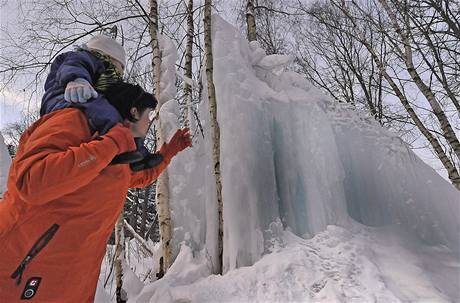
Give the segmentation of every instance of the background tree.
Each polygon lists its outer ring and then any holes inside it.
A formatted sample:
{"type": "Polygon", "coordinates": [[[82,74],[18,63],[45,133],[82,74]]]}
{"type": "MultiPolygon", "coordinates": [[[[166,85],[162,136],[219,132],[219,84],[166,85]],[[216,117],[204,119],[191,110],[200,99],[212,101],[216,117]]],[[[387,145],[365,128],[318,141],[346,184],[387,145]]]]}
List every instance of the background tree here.
{"type": "MultiPolygon", "coordinates": [[[[368,113],[383,125],[387,122],[384,118],[383,105],[384,89],[382,81],[382,75],[378,70],[374,61],[362,43],[356,40],[353,33],[345,30],[351,24],[346,24],[344,19],[332,10],[324,6],[317,5],[309,9],[309,13],[316,18],[305,24],[299,22],[296,27],[301,30],[295,31],[298,41],[296,62],[299,72],[303,73],[313,84],[328,92],[336,101],[348,103],[360,110],[368,113]]],[[[364,34],[369,36],[369,42],[373,48],[385,49],[386,45],[385,37],[374,32],[368,31],[364,34]]],[[[386,52],[379,52],[379,61],[386,62],[386,52]]]]}
{"type": "Polygon", "coordinates": [[[184,127],[190,127],[190,119],[191,121],[190,112],[192,104],[193,94],[192,88],[193,78],[192,76],[193,72],[193,55],[194,33],[193,5],[193,0],[189,0],[187,6],[187,25],[186,40],[185,59],[184,74],[188,81],[184,81],[184,98],[185,102],[184,111],[184,127]]]}
{"type": "MultiPolygon", "coordinates": [[[[447,40],[440,32],[449,32],[447,22],[438,17],[431,18],[433,22],[429,24],[430,16],[437,16],[437,10],[430,6],[432,1],[379,1],[375,0],[349,1],[330,0],[311,3],[300,1],[291,9],[295,15],[290,21],[294,26],[297,37],[296,68],[304,73],[311,82],[322,89],[339,102],[347,102],[370,115],[382,124],[396,131],[413,147],[420,145],[428,147],[442,164],[453,184],[459,188],[457,142],[456,130],[458,131],[459,119],[456,108],[455,85],[453,80],[455,72],[448,70],[442,62],[448,62],[448,66],[455,66],[456,59],[441,60],[441,52],[447,59],[458,50],[458,41],[447,40]],[[428,29],[428,24],[432,25],[433,29],[428,29]],[[399,105],[393,101],[399,100],[399,105]]],[[[450,11],[454,11],[452,2],[444,1],[450,11]]]]}
{"type": "Polygon", "coordinates": [[[127,298],[126,297],[126,293],[123,289],[123,277],[122,262],[122,258],[124,258],[125,246],[125,240],[123,223],[124,219],[124,215],[122,211],[119,217],[116,224],[115,229],[115,251],[114,264],[115,270],[116,292],[116,303],[122,303],[126,302],[127,298]]]}
{"type": "Polygon", "coordinates": [[[19,144],[20,137],[28,127],[32,125],[39,117],[39,111],[31,111],[22,113],[21,119],[15,122],[7,124],[1,131],[4,137],[6,142],[11,154],[16,154],[17,149],[19,144]]]}
{"type": "MultiPolygon", "coordinates": [[[[159,220],[160,238],[162,249],[162,263],[160,260],[160,272],[165,273],[172,262],[171,239],[171,221],[169,205],[169,179],[167,171],[166,169],[159,177],[156,184],[156,200],[159,220]]],[[[160,91],[161,73],[161,56],[159,43],[158,26],[158,5],[156,0],[150,0],[149,25],[149,29],[151,40],[151,45],[153,54],[152,58],[154,91],[155,96],[158,101],[158,109],[162,106],[164,101],[161,97],[160,91]]],[[[156,119],[157,141],[158,146],[162,146],[166,142],[165,133],[162,126],[161,119],[156,119]]]]}
{"type": "Polygon", "coordinates": [[[247,0],[246,11],[247,34],[247,36],[249,41],[253,41],[257,40],[256,35],[257,37],[256,26],[254,8],[254,0],[247,0]]]}

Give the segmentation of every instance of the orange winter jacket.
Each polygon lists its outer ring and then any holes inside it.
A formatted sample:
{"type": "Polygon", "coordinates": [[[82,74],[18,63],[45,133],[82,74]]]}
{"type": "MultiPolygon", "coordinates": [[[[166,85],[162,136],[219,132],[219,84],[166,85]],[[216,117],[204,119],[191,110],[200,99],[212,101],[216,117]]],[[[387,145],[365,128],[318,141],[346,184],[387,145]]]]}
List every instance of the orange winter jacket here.
{"type": "Polygon", "coordinates": [[[157,167],[132,174],[128,164],[108,165],[118,152],[118,146],[109,138],[96,140],[92,137],[85,115],[77,109],[64,109],[44,116],[29,128],[21,138],[17,154],[10,169],[8,180],[8,189],[0,203],[0,302],[18,302],[31,297],[30,301],[41,302],[93,302],[102,260],[106,249],[106,244],[124,204],[126,194],[129,187],[143,187],[155,180],[168,164],[171,159],[166,159],[157,167]]]}

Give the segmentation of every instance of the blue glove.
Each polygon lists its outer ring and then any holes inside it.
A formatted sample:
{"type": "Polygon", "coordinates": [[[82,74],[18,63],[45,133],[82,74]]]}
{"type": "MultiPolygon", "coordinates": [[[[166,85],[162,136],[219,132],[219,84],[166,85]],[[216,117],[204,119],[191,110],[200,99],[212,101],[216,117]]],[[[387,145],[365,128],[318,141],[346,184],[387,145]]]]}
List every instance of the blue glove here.
{"type": "Polygon", "coordinates": [[[69,82],[66,87],[64,95],[64,99],[69,102],[77,103],[85,103],[88,99],[93,98],[97,98],[98,94],[88,81],[82,78],[78,78],[73,81],[69,82]]]}

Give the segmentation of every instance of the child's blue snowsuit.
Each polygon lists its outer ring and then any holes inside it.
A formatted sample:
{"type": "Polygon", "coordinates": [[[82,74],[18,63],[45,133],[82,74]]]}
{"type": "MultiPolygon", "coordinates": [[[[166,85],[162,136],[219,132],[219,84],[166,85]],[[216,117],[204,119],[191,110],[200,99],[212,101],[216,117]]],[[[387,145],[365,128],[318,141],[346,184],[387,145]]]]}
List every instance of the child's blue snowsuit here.
{"type": "Polygon", "coordinates": [[[104,134],[117,123],[122,121],[122,117],[118,112],[106,99],[100,92],[96,98],[84,103],[77,103],[69,102],[64,99],[64,94],[67,83],[81,77],[94,86],[100,76],[106,69],[103,62],[88,51],[84,50],[70,52],[64,53],[58,56],[51,65],[51,69],[45,83],[45,93],[42,99],[40,114],[42,116],[60,109],[71,107],[79,108],[83,110],[88,118],[89,124],[93,131],[99,131],[100,136],[104,134]]]}
{"type": "MultiPolygon", "coordinates": [[[[92,132],[98,131],[99,135],[103,135],[109,131],[115,124],[124,121],[119,113],[106,99],[103,95],[99,92],[97,97],[84,103],[75,103],[64,100],[65,89],[68,83],[78,78],[82,78],[86,80],[94,87],[99,77],[106,69],[104,63],[90,52],[85,50],[79,50],[64,53],[58,56],[51,65],[51,69],[45,83],[45,93],[42,99],[40,114],[41,116],[64,108],[73,107],[82,109],[86,115],[92,132]]],[[[136,138],[136,143],[139,152],[145,156],[149,154],[148,150],[143,146],[143,138],[136,138]]]]}

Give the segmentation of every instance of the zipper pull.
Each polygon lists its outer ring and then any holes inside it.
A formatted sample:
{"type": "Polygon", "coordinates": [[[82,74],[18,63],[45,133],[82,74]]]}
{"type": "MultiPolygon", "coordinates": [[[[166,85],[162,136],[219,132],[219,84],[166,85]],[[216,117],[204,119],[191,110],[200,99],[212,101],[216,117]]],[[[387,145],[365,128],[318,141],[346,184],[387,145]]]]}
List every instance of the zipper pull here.
{"type": "Polygon", "coordinates": [[[29,262],[31,260],[31,256],[29,254],[21,263],[15,271],[11,276],[11,278],[16,279],[16,285],[20,285],[22,280],[23,271],[24,271],[26,266],[29,262]]]}

